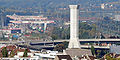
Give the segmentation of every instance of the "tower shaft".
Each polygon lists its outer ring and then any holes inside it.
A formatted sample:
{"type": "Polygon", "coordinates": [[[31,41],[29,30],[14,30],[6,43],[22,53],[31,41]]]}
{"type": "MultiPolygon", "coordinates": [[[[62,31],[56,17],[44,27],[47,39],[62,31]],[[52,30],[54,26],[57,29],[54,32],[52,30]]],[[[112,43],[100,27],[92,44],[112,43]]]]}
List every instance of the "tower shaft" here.
{"type": "Polygon", "coordinates": [[[78,21],[79,16],[78,18],[79,14],[78,10],[79,6],[77,5],[69,5],[70,9],[70,40],[68,48],[80,48],[80,44],[78,40],[79,38],[79,19],[78,21]]]}

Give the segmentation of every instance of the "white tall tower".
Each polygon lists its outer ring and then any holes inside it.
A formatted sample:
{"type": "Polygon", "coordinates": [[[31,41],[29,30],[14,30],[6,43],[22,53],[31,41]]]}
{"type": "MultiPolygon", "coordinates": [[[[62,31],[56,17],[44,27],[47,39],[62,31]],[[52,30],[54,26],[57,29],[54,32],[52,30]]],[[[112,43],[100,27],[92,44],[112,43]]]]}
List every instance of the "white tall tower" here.
{"type": "Polygon", "coordinates": [[[70,11],[70,39],[68,48],[80,48],[80,44],[78,40],[79,38],[79,19],[78,21],[79,16],[78,18],[79,14],[78,10],[79,6],[77,5],[69,5],[70,11]]]}

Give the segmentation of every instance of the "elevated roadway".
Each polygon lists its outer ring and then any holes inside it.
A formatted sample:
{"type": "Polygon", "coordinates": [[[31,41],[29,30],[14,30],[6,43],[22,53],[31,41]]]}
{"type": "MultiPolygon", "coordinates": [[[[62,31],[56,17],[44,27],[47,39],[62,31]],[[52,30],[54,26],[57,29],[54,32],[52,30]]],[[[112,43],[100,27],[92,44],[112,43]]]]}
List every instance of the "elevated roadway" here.
{"type": "MultiPolygon", "coordinates": [[[[0,41],[0,44],[12,44],[10,43],[15,44],[27,43],[29,47],[30,46],[31,48],[31,46],[28,44],[32,42],[34,44],[40,44],[49,43],[53,43],[53,41],[46,41],[42,42],[44,41],[38,41],[40,40],[36,41],[35,41],[31,40],[33,41],[24,41],[26,42],[18,41],[0,41]]],[[[79,39],[80,42],[85,42],[83,41],[88,42],[92,41],[96,42],[100,41],[103,42],[103,41],[107,42],[111,41],[112,42],[120,42],[120,39],[79,39]]],[[[99,46],[95,45],[94,48],[101,49],[109,49],[111,47],[107,45],[108,46],[99,46]]],[[[85,49],[83,48],[87,49],[90,49],[91,47],[91,45],[81,45],[81,48],[85,49]]],[[[61,42],[64,42],[65,41],[69,42],[69,40],[54,40],[54,44],[55,43],[59,42],[57,43],[61,42]]],[[[41,46],[43,45],[39,46],[41,48],[53,48],[55,46],[41,46]]],[[[46,44],[44,45],[48,45],[50,44],[46,44]]],[[[33,46],[32,48],[34,48],[33,46]]]]}
{"type": "MultiPolygon", "coordinates": [[[[120,39],[79,39],[80,42],[120,42],[120,39]]],[[[69,39],[64,39],[66,40],[60,40],[48,41],[36,41],[38,42],[34,41],[30,41],[28,42],[35,43],[46,43],[59,42],[65,42],[63,41],[69,42],[69,39]]]]}
{"type": "MultiPolygon", "coordinates": [[[[96,46],[95,44],[94,48],[99,49],[110,49],[110,46],[96,46]]],[[[91,47],[91,45],[80,45],[82,49],[83,48],[90,49],[91,47]]]]}
{"type": "MultiPolygon", "coordinates": [[[[43,41],[39,40],[35,41],[36,40],[32,40],[28,41],[30,40],[26,41],[0,41],[0,45],[1,44],[14,43],[21,43],[25,42],[26,43],[31,43],[29,42],[34,43],[49,43],[58,42],[62,42],[66,41],[69,42],[69,39],[64,39],[66,40],[60,40],[48,41],[43,41]]],[[[120,39],[79,39],[80,42],[120,42],[120,39]]]]}
{"type": "MultiPolygon", "coordinates": [[[[105,42],[109,41],[107,42],[111,41],[115,42],[113,41],[120,41],[120,39],[79,39],[80,42],[84,41],[88,42],[87,41],[89,42],[90,41],[98,42],[96,41],[102,41],[100,42],[104,41],[102,42],[107,41],[105,42]]],[[[70,40],[65,39],[67,40],[54,40],[54,42],[59,42],[68,41],[70,40]]]]}
{"type": "Polygon", "coordinates": [[[0,44],[13,44],[24,43],[24,41],[0,41],[0,44]]]}

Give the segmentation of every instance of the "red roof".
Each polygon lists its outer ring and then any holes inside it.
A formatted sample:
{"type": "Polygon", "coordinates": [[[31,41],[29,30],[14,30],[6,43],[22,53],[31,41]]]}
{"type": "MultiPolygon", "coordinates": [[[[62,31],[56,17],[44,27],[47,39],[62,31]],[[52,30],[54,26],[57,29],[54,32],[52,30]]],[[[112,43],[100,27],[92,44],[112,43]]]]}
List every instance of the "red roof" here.
{"type": "MultiPolygon", "coordinates": [[[[10,45],[5,47],[8,49],[6,50],[11,51],[16,49],[16,46],[14,45],[10,45]]],[[[1,49],[2,50],[4,47],[1,48],[1,49]]]]}
{"type": "MultiPolygon", "coordinates": [[[[24,49],[20,49],[15,46],[16,45],[10,45],[5,47],[8,49],[6,50],[10,51],[14,51],[15,54],[17,54],[18,50],[20,52],[24,52],[26,50],[24,49]]],[[[0,48],[0,54],[1,52],[4,47],[0,48]]],[[[32,52],[28,49],[27,48],[28,52],[32,52]]],[[[1,53],[0,56],[1,58],[1,53]]]]}

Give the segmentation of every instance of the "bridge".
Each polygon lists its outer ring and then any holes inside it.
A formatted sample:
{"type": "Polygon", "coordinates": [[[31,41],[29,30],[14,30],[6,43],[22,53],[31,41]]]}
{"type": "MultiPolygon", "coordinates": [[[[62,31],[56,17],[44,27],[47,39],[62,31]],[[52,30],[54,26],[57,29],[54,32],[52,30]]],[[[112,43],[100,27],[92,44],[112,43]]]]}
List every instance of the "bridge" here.
{"type": "MultiPolygon", "coordinates": [[[[120,39],[79,39],[80,42],[120,42],[120,39]]],[[[65,42],[63,41],[69,42],[69,40],[67,39],[63,40],[58,40],[46,41],[28,41],[26,42],[39,43],[46,43],[59,42],[65,42]]]]}
{"type": "MultiPolygon", "coordinates": [[[[20,47],[28,48],[36,50],[47,49],[52,49],[57,45],[52,44],[54,45],[48,45],[50,44],[44,45],[29,45],[19,44],[21,45],[16,45],[20,47]]],[[[110,49],[110,46],[109,45],[105,46],[93,45],[95,49],[110,49]]],[[[80,45],[81,49],[90,49],[91,47],[91,45],[80,45]]]]}
{"type": "MultiPolygon", "coordinates": [[[[99,42],[97,41],[102,42],[120,42],[120,39],[79,39],[80,42],[99,42]]],[[[44,43],[54,42],[52,41],[57,42],[62,42],[66,41],[69,42],[69,39],[63,39],[65,40],[60,39],[59,40],[55,40],[47,41],[35,40],[29,40],[25,42],[31,42],[42,43],[46,42],[44,43]]],[[[10,42],[14,43],[23,42],[21,41],[0,41],[0,43],[10,43],[10,42]]]]}
{"type": "MultiPolygon", "coordinates": [[[[100,46],[94,45],[94,48],[97,49],[110,49],[110,46],[109,45],[105,46],[100,46]]],[[[86,49],[90,49],[91,47],[91,45],[81,45],[80,44],[81,48],[86,49]]]]}
{"type": "MultiPolygon", "coordinates": [[[[79,39],[80,42],[84,41],[88,42],[86,41],[95,41],[93,42],[100,41],[107,41],[105,42],[110,41],[114,41],[112,42],[116,41],[120,41],[120,39],[79,39]]],[[[55,40],[53,41],[58,42],[68,41],[70,40],[55,40]]]]}
{"type": "MultiPolygon", "coordinates": [[[[60,42],[65,42],[63,41],[69,42],[69,39],[63,39],[65,40],[60,39],[62,40],[55,40],[47,41],[35,40],[22,41],[0,41],[0,44],[5,44],[14,43],[12,44],[17,43],[23,43],[21,42],[26,43],[31,43],[29,42],[36,43],[47,43],[60,42]]],[[[80,42],[120,42],[120,39],[79,39],[80,42]]]]}
{"type": "MultiPolygon", "coordinates": [[[[41,45],[42,48],[49,48],[54,46],[48,46],[48,45],[52,44],[56,44],[64,42],[64,41],[69,42],[69,40],[67,39],[65,40],[58,40],[50,41],[46,41],[36,40],[38,41],[34,40],[22,41],[0,41],[0,44],[18,44],[27,43],[29,45],[31,43],[34,45],[41,45]],[[46,46],[42,46],[42,45],[46,45],[46,46]]],[[[95,42],[120,42],[120,39],[79,39],[80,42],[88,42],[86,43],[95,42]]],[[[111,47],[107,45],[105,46],[101,46],[95,45],[94,48],[101,49],[109,49],[111,47]]],[[[91,45],[82,45],[81,43],[81,48],[87,48],[87,49],[91,48],[91,45]]]]}
{"type": "Polygon", "coordinates": [[[14,44],[25,43],[24,41],[0,41],[0,44],[14,44]]]}
{"type": "MultiPolygon", "coordinates": [[[[93,45],[95,49],[110,49],[110,46],[109,45],[105,46],[101,46],[93,45]]],[[[91,47],[91,45],[81,45],[79,46],[83,49],[90,49],[91,47]]],[[[39,46],[42,48],[54,48],[56,46],[39,46]]]]}

